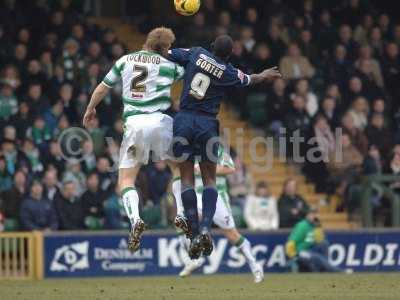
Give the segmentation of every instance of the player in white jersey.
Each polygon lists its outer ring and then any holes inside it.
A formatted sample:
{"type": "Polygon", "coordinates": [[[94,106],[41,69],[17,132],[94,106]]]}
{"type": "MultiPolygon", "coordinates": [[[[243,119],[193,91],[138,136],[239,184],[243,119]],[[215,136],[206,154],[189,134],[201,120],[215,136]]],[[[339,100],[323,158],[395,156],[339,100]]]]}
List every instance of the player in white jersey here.
{"type": "Polygon", "coordinates": [[[170,89],[173,82],[180,79],[184,73],[184,69],[178,65],[164,58],[175,39],[174,33],[168,28],[161,27],[153,30],[148,34],[143,50],[128,54],[118,59],[112,68],[94,91],[85,113],[83,123],[86,128],[96,114],[96,107],[115,84],[122,79],[122,90],[124,134],[120,149],[118,183],[125,209],[132,225],[129,237],[129,247],[133,252],[139,249],[141,236],[146,226],[139,216],[139,197],[134,185],[139,170],[142,165],[148,163],[150,153],[152,153],[152,160],[157,161],[167,159],[167,155],[172,139],[173,119],[162,112],[169,108],[171,104],[170,89]]]}
{"type": "MultiPolygon", "coordinates": [[[[213,219],[214,224],[218,226],[231,244],[235,245],[244,256],[253,274],[255,283],[261,282],[264,277],[263,267],[257,263],[255,258],[251,251],[251,244],[244,236],[240,234],[235,225],[234,219],[232,215],[228,190],[228,185],[226,175],[233,173],[235,170],[235,165],[230,155],[220,146],[218,152],[216,186],[218,194],[216,209],[213,219]]],[[[184,210],[181,197],[181,182],[179,177],[173,179],[172,190],[176,200],[177,210],[177,216],[184,217],[184,210]]],[[[191,260],[188,255],[184,259],[185,268],[178,274],[182,277],[189,276],[195,270],[200,267],[204,262],[204,258],[191,260]]],[[[204,189],[201,177],[198,171],[195,177],[195,189],[197,194],[201,195],[204,189]]],[[[189,239],[182,234],[180,236],[181,247],[187,250],[189,245],[189,239]]],[[[199,214],[202,212],[202,198],[198,197],[197,205],[199,214]]],[[[185,234],[186,227],[180,228],[185,234]]]]}

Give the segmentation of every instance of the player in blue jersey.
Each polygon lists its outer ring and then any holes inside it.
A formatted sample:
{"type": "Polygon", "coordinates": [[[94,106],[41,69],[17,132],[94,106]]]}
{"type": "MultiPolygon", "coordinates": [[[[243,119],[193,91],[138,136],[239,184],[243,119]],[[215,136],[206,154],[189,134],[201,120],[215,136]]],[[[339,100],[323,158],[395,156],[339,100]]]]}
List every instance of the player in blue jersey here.
{"type": "Polygon", "coordinates": [[[212,52],[200,47],[196,47],[188,49],[173,49],[169,51],[168,59],[179,64],[185,68],[184,85],[180,102],[180,110],[174,118],[173,132],[174,136],[173,153],[178,160],[182,186],[181,193],[182,200],[185,211],[185,218],[177,216],[175,224],[183,230],[192,240],[189,250],[189,255],[192,259],[200,257],[201,253],[207,256],[211,254],[213,246],[209,232],[215,212],[218,194],[216,188],[216,164],[218,156],[219,136],[219,122],[216,117],[219,111],[221,101],[227,89],[235,87],[243,87],[274,79],[281,76],[276,67],[265,70],[258,74],[247,75],[227,62],[232,52],[233,44],[233,39],[225,34],[216,38],[212,46],[212,52]],[[196,159],[199,163],[204,189],[202,194],[203,206],[201,223],[199,223],[196,193],[194,189],[194,163],[196,159]]]}

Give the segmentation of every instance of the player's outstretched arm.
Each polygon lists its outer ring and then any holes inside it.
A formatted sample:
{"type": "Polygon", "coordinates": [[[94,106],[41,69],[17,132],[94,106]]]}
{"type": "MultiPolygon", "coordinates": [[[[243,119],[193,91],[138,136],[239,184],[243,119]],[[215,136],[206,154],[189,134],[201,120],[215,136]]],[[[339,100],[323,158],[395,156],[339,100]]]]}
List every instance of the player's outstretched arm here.
{"type": "Polygon", "coordinates": [[[110,88],[105,85],[106,84],[100,83],[96,88],[92,94],[90,101],[86,109],[83,119],[83,126],[87,128],[90,121],[95,117],[96,113],[96,108],[99,103],[100,103],[107,94],[110,88]]]}
{"type": "Polygon", "coordinates": [[[254,74],[250,75],[250,85],[252,85],[257,84],[262,82],[271,80],[282,77],[282,76],[279,70],[278,71],[278,67],[275,67],[267,69],[257,74],[254,74]]]}

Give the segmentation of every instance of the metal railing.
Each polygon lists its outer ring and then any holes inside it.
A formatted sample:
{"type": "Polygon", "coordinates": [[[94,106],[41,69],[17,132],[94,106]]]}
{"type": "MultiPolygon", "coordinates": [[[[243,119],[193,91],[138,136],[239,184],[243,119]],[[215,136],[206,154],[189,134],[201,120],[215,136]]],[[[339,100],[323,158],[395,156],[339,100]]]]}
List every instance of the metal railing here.
{"type": "Polygon", "coordinates": [[[363,178],[362,185],[362,192],[361,196],[362,204],[362,222],[364,227],[373,227],[373,209],[371,201],[374,192],[378,192],[382,196],[387,197],[391,202],[391,211],[392,227],[400,227],[400,196],[388,186],[392,183],[400,181],[400,176],[390,175],[371,175],[363,178]]]}

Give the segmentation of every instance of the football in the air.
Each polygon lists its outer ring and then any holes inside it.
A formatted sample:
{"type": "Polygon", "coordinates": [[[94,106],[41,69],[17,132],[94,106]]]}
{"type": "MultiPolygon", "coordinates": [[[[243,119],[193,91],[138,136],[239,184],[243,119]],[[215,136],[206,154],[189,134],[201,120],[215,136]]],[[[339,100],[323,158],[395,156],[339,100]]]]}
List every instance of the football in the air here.
{"type": "Polygon", "coordinates": [[[201,1],[199,0],[174,0],[174,3],[176,11],[180,14],[185,16],[189,16],[193,15],[199,10],[201,3],[201,1]]]}

